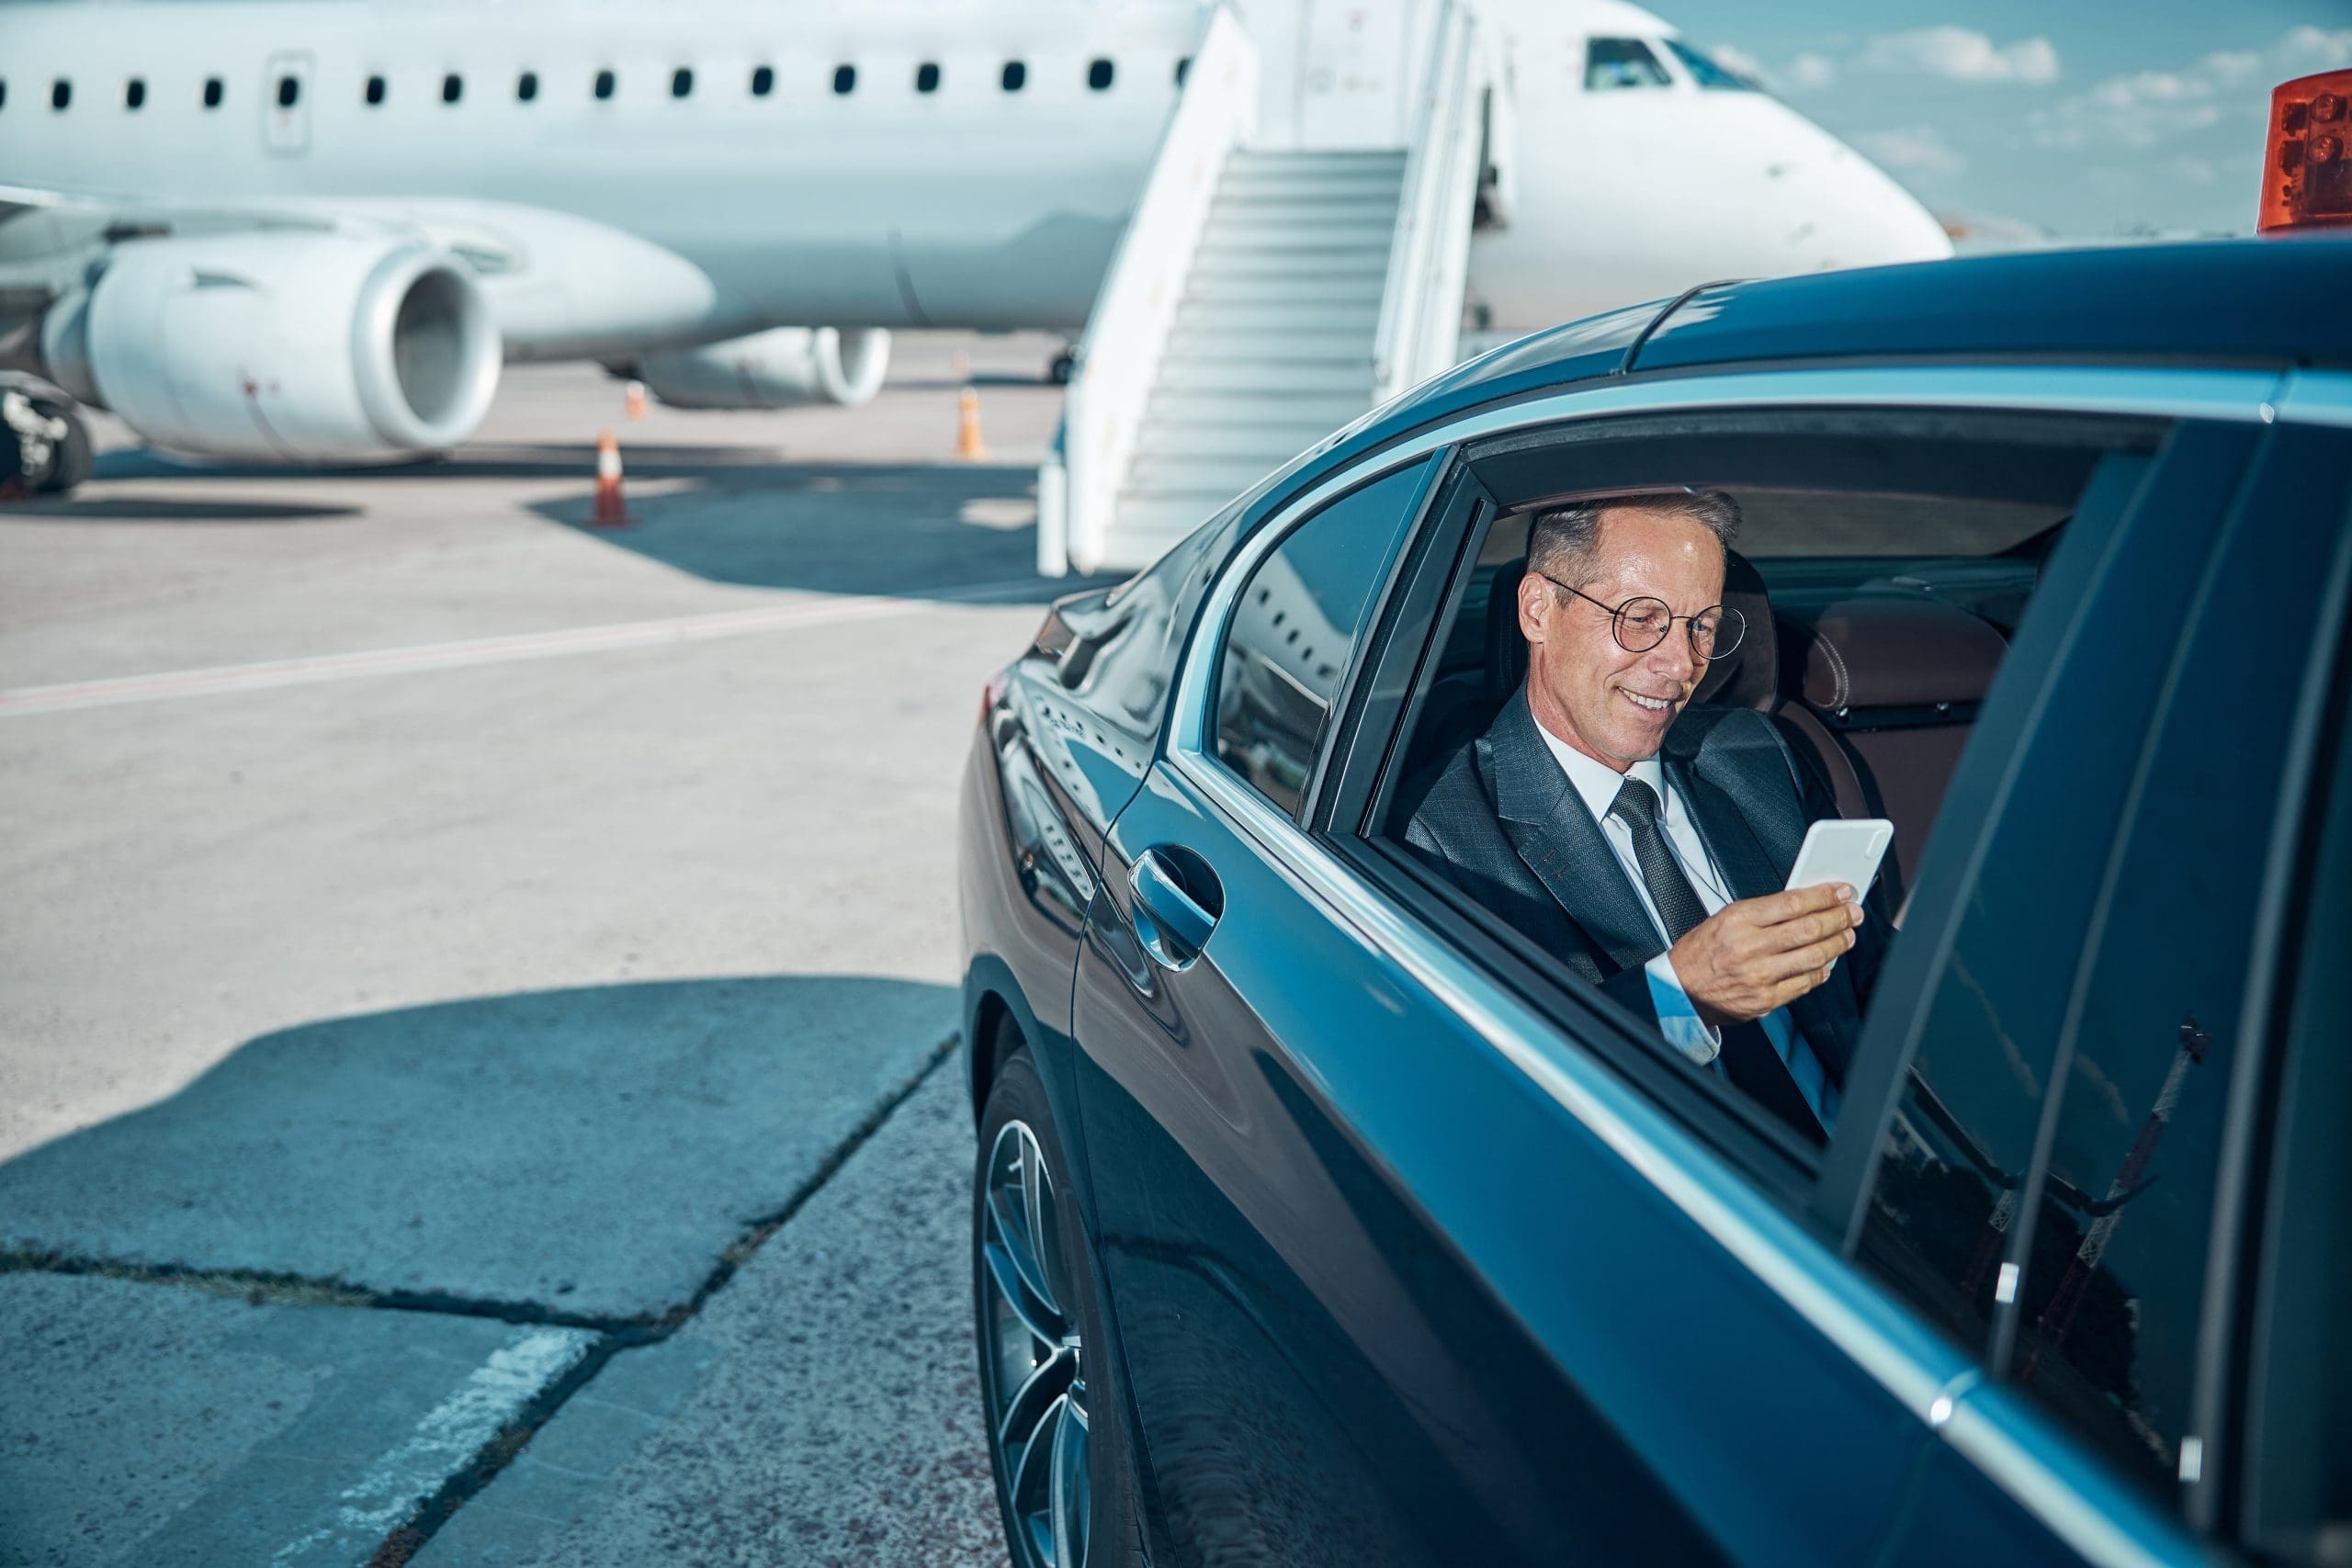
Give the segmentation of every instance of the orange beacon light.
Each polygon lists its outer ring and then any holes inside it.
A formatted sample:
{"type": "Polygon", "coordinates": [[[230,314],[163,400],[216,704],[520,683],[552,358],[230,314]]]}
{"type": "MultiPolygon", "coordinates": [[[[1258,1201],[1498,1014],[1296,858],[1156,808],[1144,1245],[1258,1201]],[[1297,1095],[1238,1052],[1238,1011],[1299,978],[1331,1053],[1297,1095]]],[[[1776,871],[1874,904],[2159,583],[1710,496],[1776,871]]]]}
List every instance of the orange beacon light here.
{"type": "Polygon", "coordinates": [[[2352,227],[2352,68],[2320,73],[2291,80],[2274,89],[2257,230],[2266,233],[2320,227],[2352,227]]]}

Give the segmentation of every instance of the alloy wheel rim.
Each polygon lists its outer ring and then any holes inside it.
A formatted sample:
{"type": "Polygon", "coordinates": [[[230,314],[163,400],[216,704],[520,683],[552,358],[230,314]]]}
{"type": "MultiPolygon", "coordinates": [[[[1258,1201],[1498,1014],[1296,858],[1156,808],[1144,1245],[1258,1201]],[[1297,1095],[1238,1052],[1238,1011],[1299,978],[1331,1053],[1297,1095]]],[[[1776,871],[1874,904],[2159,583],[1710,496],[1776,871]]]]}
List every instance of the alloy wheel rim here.
{"type": "Polygon", "coordinates": [[[1027,1540],[1035,1560],[1049,1568],[1082,1568],[1087,1560],[1091,1521],[1089,1421],[1081,1344],[1070,1261],[1063,1253],[1057,1192],[1037,1140],[1028,1124],[1014,1119],[999,1130],[983,1177],[979,1243],[985,1280],[984,1353],[989,1358],[991,1429],[1002,1461],[1012,1526],[1027,1540]]]}

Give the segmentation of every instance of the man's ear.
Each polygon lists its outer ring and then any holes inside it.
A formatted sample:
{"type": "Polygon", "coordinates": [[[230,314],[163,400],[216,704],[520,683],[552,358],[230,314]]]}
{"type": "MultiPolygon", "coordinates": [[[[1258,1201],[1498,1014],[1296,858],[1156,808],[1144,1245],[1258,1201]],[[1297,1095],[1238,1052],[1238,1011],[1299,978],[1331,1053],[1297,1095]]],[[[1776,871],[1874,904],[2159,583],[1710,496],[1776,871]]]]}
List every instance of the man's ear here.
{"type": "Polygon", "coordinates": [[[1544,642],[1544,616],[1553,594],[1552,586],[1548,580],[1531,569],[1521,578],[1517,590],[1517,602],[1520,627],[1526,641],[1532,645],[1544,642]]]}

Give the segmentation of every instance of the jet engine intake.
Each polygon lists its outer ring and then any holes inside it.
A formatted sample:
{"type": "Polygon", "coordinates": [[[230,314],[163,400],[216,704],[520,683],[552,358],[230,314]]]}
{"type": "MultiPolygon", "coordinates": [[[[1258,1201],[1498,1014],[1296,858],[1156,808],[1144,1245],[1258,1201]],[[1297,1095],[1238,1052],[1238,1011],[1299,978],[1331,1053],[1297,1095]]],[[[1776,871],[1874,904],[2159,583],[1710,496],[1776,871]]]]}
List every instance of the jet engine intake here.
{"type": "Polygon", "coordinates": [[[880,388],[888,367],[890,337],[887,330],[782,327],[708,344],[647,355],[638,362],[637,376],[663,404],[684,409],[775,409],[821,403],[857,407],[870,400],[880,388]]]}
{"type": "Polygon", "coordinates": [[[486,413],[503,361],[500,332],[475,276],[445,250],[397,234],[275,232],[135,241],[119,245],[91,289],[51,309],[42,326],[42,355],[58,384],[104,404],[153,445],[198,454],[282,462],[361,461],[448,449],[468,438],[486,413]]]}

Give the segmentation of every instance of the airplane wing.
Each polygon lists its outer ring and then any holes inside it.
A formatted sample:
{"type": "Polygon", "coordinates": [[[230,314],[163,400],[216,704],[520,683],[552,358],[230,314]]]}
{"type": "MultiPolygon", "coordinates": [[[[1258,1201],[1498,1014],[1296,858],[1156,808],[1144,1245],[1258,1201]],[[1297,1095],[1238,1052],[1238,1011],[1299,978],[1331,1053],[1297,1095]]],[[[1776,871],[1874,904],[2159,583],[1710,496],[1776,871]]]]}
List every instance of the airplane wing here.
{"type": "Polygon", "coordinates": [[[593,356],[713,339],[766,323],[752,302],[731,297],[694,264],[662,246],[590,219],[520,204],[464,198],[335,197],[247,198],[232,203],[172,201],[0,185],[0,343],[87,280],[114,247],[139,241],[250,235],[261,246],[274,234],[333,232],[428,244],[456,259],[481,282],[511,358],[593,356]]]}

